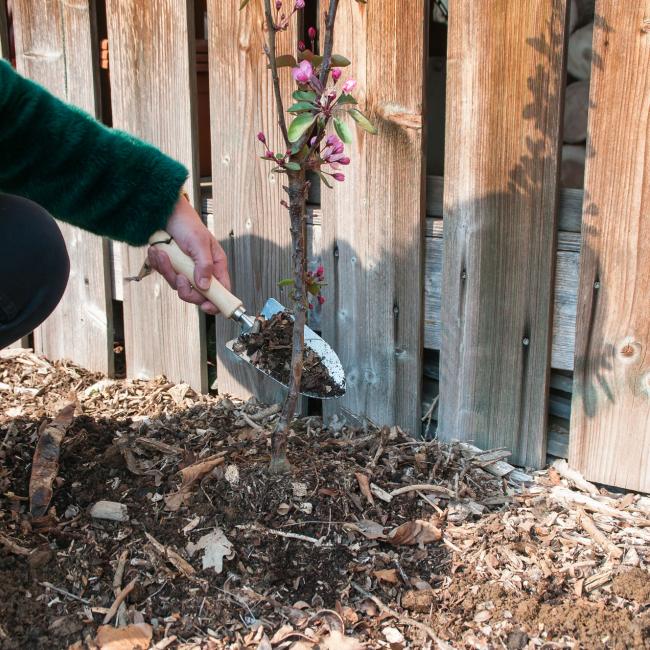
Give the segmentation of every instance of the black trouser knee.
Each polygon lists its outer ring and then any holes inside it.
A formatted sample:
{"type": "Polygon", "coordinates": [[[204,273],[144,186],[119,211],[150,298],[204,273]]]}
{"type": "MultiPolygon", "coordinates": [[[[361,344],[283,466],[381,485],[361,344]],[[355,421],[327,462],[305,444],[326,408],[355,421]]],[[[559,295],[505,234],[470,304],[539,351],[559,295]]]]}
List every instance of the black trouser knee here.
{"type": "Polygon", "coordinates": [[[0,194],[0,349],[28,334],[45,320],[58,304],[65,290],[69,274],[69,260],[63,236],[52,216],[40,206],[27,199],[11,195],[0,194]]]}

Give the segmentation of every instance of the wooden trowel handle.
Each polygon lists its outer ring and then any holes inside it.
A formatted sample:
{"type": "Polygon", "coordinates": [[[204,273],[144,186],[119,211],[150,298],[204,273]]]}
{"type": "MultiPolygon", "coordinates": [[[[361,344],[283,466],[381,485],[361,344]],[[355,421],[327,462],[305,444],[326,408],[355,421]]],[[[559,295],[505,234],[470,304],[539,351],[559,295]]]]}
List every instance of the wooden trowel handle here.
{"type": "Polygon", "coordinates": [[[217,307],[223,316],[230,318],[239,309],[244,307],[241,300],[232,294],[220,283],[212,277],[210,286],[206,291],[195,286],[194,273],[195,266],[193,260],[182,251],[167,232],[159,230],[150,237],[149,244],[165,252],[170,259],[172,266],[177,273],[187,278],[195,289],[200,292],[203,296],[217,307]]]}

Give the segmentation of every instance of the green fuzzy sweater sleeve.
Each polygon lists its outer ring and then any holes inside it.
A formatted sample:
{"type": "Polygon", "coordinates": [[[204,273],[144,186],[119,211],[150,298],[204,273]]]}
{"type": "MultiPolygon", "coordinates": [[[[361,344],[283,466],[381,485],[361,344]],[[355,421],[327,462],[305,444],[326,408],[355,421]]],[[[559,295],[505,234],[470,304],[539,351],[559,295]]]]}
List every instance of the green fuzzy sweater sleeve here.
{"type": "Polygon", "coordinates": [[[107,128],[83,112],[57,99],[41,87],[17,74],[8,63],[0,60],[0,191],[26,197],[41,205],[56,218],[97,234],[136,245],[143,245],[154,231],[164,227],[179,197],[180,191],[188,175],[186,168],[154,147],[127,134],[107,128]]]}

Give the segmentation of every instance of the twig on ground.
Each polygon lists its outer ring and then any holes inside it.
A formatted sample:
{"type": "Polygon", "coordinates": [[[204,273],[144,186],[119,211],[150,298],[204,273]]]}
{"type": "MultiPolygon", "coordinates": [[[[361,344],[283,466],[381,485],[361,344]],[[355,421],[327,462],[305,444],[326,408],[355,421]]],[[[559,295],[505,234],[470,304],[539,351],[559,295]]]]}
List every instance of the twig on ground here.
{"type": "Polygon", "coordinates": [[[48,588],[60,594],[68,597],[78,601],[86,605],[90,605],[91,601],[80,597],[64,589],[55,586],[51,583],[47,582],[40,582],[39,584],[44,587],[48,588]]]}
{"type": "Polygon", "coordinates": [[[415,484],[413,485],[405,486],[394,490],[389,493],[391,497],[393,497],[413,491],[430,492],[438,493],[447,497],[454,497],[454,492],[447,488],[430,484],[415,484]]]}
{"type": "MultiPolygon", "coordinates": [[[[120,556],[118,562],[114,576],[113,585],[114,595],[117,597],[120,593],[128,554],[128,550],[124,550],[120,556]]],[[[125,615],[126,605],[123,601],[119,606],[116,617],[118,625],[122,625],[126,624],[126,619],[125,615]]]]}
{"type": "Polygon", "coordinates": [[[267,408],[260,411],[248,417],[255,422],[259,422],[267,418],[280,412],[281,410],[281,404],[273,404],[267,408]]]}
{"type": "Polygon", "coordinates": [[[264,431],[264,427],[258,424],[250,418],[247,414],[243,413],[241,413],[242,418],[248,425],[256,430],[260,431],[264,431]]]}
{"type": "Polygon", "coordinates": [[[0,534],[0,543],[11,552],[17,555],[28,556],[31,554],[31,550],[19,545],[3,535],[0,534]]]}
{"type": "Polygon", "coordinates": [[[594,521],[581,509],[579,508],[578,521],[581,526],[598,545],[612,557],[618,560],[623,556],[623,551],[610,540],[607,537],[596,525],[594,521]]]}
{"type": "Polygon", "coordinates": [[[104,625],[108,624],[117,612],[120,606],[128,595],[133,589],[137,582],[137,578],[134,578],[125,588],[120,591],[115,600],[109,609],[103,620],[104,625]]]}
{"type": "Polygon", "coordinates": [[[359,593],[365,597],[371,600],[375,603],[382,613],[388,614],[398,620],[400,623],[414,627],[426,633],[431,639],[445,648],[450,647],[445,642],[439,639],[432,628],[410,617],[402,615],[385,605],[381,600],[364,589],[355,582],[351,582],[352,587],[359,593]]]}

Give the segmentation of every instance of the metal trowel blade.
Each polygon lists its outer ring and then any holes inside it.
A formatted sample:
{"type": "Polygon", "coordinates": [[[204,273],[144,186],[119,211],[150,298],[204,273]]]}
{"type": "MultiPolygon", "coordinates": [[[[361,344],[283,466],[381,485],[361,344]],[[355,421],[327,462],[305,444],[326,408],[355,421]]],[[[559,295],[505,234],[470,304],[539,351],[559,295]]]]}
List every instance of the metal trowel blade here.
{"type": "MultiPolygon", "coordinates": [[[[338,357],[331,347],[309,327],[305,326],[305,346],[310,348],[321,358],[323,363],[328,370],[333,381],[345,392],[346,387],[344,370],[338,357]]],[[[255,366],[245,352],[239,353],[234,352],[233,347],[237,339],[226,342],[226,346],[236,358],[252,365],[258,370],[286,388],[288,386],[273,377],[266,371],[255,366]]],[[[268,320],[275,314],[284,311],[285,307],[275,299],[269,298],[261,311],[261,316],[268,320]]],[[[302,395],[318,399],[332,399],[326,396],[305,391],[301,391],[302,395]]]]}

